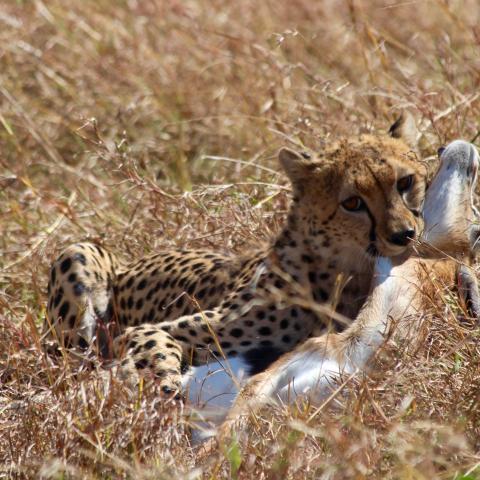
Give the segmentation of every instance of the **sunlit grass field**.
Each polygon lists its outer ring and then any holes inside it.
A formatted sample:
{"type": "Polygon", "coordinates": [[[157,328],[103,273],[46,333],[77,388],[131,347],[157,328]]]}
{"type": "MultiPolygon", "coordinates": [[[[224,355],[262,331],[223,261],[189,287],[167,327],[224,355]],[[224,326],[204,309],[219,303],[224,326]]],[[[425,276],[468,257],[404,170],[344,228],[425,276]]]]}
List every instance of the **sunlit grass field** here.
{"type": "Polygon", "coordinates": [[[304,479],[480,479],[480,338],[478,332],[458,322],[449,298],[424,333],[423,347],[413,352],[392,344],[378,357],[376,373],[347,385],[348,395],[339,395],[336,407],[317,410],[307,403],[291,409],[267,409],[250,421],[248,432],[229,445],[214,446],[209,452],[191,445],[182,403],[160,399],[158,387],[144,382],[133,395],[115,379],[105,384],[89,371],[75,369],[67,357],[54,363],[41,351],[40,340],[49,264],[68,243],[89,240],[121,253],[128,260],[168,246],[203,247],[235,252],[271,238],[279,228],[288,207],[289,189],[275,159],[280,146],[319,148],[333,137],[387,129],[402,108],[414,112],[423,133],[422,150],[431,159],[439,146],[458,137],[480,143],[480,5],[477,0],[291,0],[287,1],[143,0],[0,0],[0,478],[304,479]]]}

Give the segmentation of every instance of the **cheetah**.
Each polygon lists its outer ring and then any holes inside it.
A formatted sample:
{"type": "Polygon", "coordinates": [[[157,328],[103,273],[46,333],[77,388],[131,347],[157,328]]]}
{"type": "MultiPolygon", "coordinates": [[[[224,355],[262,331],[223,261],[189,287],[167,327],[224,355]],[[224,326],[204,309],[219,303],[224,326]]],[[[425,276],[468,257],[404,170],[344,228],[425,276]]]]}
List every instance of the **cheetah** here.
{"type": "Polygon", "coordinates": [[[421,320],[438,301],[446,287],[457,286],[459,295],[467,311],[477,322],[480,315],[480,299],[477,280],[469,264],[477,247],[478,235],[478,213],[473,203],[473,194],[476,185],[479,160],[478,152],[474,146],[464,141],[454,141],[441,152],[441,165],[427,192],[423,211],[425,224],[421,239],[429,246],[416,252],[408,259],[396,257],[388,258],[379,256],[375,263],[375,271],[370,294],[353,323],[343,331],[312,337],[291,352],[283,356],[263,372],[251,378],[236,400],[220,430],[219,436],[224,442],[234,426],[238,427],[250,412],[271,401],[294,402],[297,397],[307,395],[310,402],[318,404],[323,403],[348,378],[368,369],[368,362],[392,332],[398,337],[415,342],[421,320]]]}
{"type": "Polygon", "coordinates": [[[375,263],[377,256],[392,257],[410,253],[424,226],[421,213],[426,187],[426,168],[419,160],[413,140],[417,135],[411,115],[402,115],[386,134],[368,134],[331,141],[318,153],[300,153],[284,147],[279,153],[279,162],[291,183],[293,197],[284,227],[272,242],[236,256],[207,251],[176,249],[161,251],[127,265],[100,245],[80,243],[68,247],[52,265],[48,287],[48,299],[45,333],[65,348],[80,351],[95,348],[103,358],[118,358],[126,372],[136,372],[156,378],[166,396],[182,390],[182,376],[192,366],[204,365],[211,358],[241,358],[249,376],[263,371],[284,353],[291,351],[300,343],[326,329],[342,332],[358,314],[371,288],[375,263]]]}

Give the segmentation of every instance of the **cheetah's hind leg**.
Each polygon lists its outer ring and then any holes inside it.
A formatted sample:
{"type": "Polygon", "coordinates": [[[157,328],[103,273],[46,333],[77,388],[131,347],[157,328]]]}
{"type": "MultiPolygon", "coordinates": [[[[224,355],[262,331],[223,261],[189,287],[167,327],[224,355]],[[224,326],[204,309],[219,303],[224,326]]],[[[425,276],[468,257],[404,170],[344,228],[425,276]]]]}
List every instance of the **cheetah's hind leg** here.
{"type": "Polygon", "coordinates": [[[47,313],[44,326],[45,337],[53,340],[61,346],[68,348],[78,348],[83,351],[92,346],[96,337],[100,353],[103,358],[110,356],[108,326],[114,320],[113,303],[113,285],[118,271],[121,267],[120,261],[104,248],[90,243],[79,243],[67,247],[53,264],[51,268],[48,286],[48,296],[47,313]]]}

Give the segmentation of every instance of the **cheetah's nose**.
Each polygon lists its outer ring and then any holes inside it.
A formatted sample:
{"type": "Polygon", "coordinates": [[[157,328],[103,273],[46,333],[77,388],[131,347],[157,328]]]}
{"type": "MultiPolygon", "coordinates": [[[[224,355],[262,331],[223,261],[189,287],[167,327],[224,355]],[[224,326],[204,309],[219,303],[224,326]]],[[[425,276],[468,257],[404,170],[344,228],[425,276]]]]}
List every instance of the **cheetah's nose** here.
{"type": "Polygon", "coordinates": [[[413,240],[414,240],[416,234],[415,229],[410,228],[403,231],[397,232],[391,235],[389,240],[392,243],[399,246],[406,246],[413,240]]]}

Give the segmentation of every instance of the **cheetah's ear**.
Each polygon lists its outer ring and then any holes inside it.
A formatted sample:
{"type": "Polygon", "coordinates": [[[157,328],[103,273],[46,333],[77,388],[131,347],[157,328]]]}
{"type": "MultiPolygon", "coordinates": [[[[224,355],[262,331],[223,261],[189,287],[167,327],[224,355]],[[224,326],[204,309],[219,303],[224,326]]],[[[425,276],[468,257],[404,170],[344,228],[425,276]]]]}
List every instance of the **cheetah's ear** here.
{"type": "Polygon", "coordinates": [[[397,119],[391,126],[388,132],[394,138],[398,138],[403,140],[407,145],[416,150],[418,147],[418,142],[420,134],[417,128],[415,119],[413,115],[408,111],[403,111],[397,119]]]}
{"type": "Polygon", "coordinates": [[[287,148],[282,148],[279,152],[278,157],[281,165],[293,185],[309,176],[316,165],[312,162],[311,157],[308,153],[304,152],[301,153],[287,148]]]}

